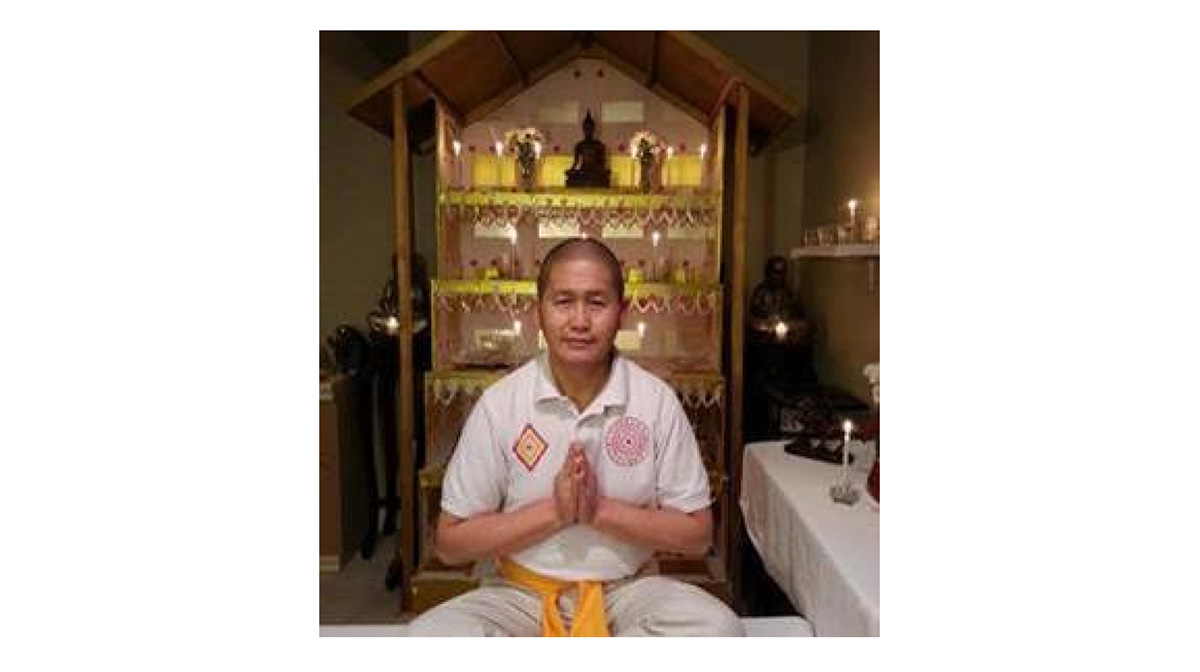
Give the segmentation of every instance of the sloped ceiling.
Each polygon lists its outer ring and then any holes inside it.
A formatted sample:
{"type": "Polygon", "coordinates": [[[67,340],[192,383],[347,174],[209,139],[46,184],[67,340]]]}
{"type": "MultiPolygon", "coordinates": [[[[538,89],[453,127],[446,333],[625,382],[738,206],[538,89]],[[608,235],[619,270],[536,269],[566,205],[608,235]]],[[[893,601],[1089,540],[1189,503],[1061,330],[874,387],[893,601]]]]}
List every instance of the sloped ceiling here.
{"type": "Polygon", "coordinates": [[[755,153],[799,116],[799,103],[775,89],[695,34],[680,31],[467,31],[444,33],[367,84],[353,96],[348,106],[352,115],[389,137],[392,133],[391,88],[400,82],[410,127],[410,143],[416,146],[432,131],[432,111],[436,100],[462,127],[483,118],[550,73],[579,57],[599,58],[634,79],[706,126],[728,101],[734,85],[742,82],[750,93],[750,150],[755,153]]]}

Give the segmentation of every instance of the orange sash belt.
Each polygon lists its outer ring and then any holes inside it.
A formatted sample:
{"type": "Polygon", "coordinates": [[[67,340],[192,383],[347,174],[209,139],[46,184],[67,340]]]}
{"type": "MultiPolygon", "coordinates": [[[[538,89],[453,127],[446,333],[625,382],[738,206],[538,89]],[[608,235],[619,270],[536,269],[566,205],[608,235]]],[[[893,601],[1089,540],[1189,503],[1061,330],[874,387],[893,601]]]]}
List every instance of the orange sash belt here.
{"type": "Polygon", "coordinates": [[[499,569],[502,576],[507,580],[532,590],[540,596],[542,601],[542,637],[609,637],[602,582],[584,581],[571,582],[554,579],[537,573],[506,558],[500,560],[499,569]],[[561,593],[573,586],[578,586],[579,591],[573,623],[570,632],[566,632],[556,601],[561,593]]]}

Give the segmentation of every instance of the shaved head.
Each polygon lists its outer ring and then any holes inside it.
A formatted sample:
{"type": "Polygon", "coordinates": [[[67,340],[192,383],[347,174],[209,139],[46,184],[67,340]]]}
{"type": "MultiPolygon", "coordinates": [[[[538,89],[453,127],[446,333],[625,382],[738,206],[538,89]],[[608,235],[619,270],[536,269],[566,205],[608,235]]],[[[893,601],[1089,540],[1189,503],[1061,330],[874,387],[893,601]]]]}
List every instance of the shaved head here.
{"type": "Polygon", "coordinates": [[[576,238],[566,240],[553,248],[546,257],[537,276],[537,292],[540,299],[542,297],[549,279],[552,267],[557,263],[570,260],[587,259],[598,262],[606,266],[611,274],[612,282],[618,301],[623,301],[623,281],[619,261],[609,248],[594,238],[576,238]]]}

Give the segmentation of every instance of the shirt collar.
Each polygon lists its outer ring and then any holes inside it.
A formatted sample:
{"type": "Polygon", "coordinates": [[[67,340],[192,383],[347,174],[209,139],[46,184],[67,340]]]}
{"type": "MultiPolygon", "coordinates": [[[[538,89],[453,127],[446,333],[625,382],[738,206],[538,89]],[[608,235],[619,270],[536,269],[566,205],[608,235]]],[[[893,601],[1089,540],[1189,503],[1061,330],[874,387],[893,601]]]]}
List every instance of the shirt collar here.
{"type": "MultiPolygon", "coordinates": [[[[610,373],[605,385],[592,403],[593,408],[599,404],[601,409],[611,406],[626,406],[628,401],[628,382],[627,361],[618,353],[614,353],[610,373]]],[[[553,379],[547,354],[544,352],[537,357],[537,373],[534,390],[534,402],[560,399],[570,401],[557,387],[553,379]]]]}

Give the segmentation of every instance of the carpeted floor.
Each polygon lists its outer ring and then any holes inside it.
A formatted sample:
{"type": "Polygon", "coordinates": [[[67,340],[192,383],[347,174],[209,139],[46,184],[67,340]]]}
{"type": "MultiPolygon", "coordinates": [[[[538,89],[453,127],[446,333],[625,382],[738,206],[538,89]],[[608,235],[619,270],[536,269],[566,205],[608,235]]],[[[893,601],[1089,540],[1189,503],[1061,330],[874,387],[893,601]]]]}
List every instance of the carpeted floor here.
{"type": "Polygon", "coordinates": [[[379,541],[371,559],[365,560],[358,554],[338,572],[320,572],[320,625],[354,625],[407,623],[413,618],[412,614],[405,614],[400,612],[398,591],[386,591],[385,580],[388,567],[395,554],[397,534],[392,534],[379,541]]]}

